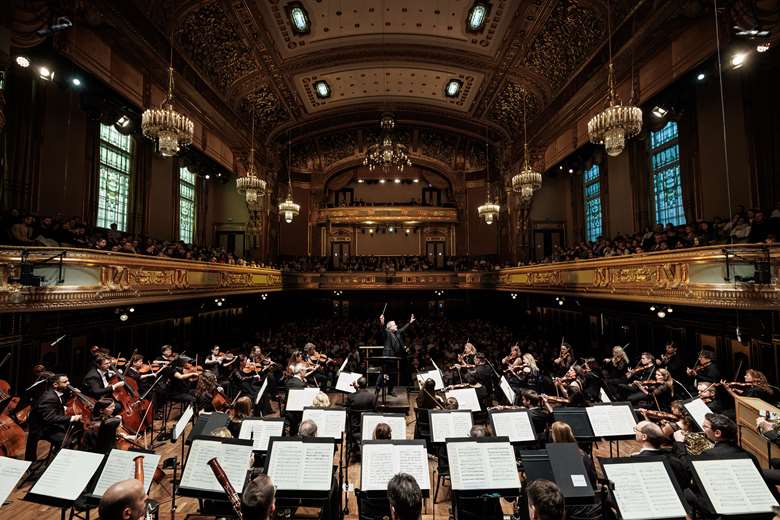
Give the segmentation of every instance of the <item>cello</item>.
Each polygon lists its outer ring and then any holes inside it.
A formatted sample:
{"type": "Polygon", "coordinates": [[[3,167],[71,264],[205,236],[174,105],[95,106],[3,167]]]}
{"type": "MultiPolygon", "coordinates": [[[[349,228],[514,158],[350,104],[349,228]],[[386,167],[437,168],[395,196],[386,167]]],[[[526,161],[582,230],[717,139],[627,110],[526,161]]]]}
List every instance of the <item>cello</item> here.
{"type": "MultiPolygon", "coordinates": [[[[0,415],[0,456],[5,456],[13,458],[24,458],[26,439],[26,434],[19,424],[17,424],[9,414],[14,410],[19,401],[19,397],[10,395],[10,385],[7,381],[0,379],[0,402],[8,400],[6,408],[0,415]]],[[[9,352],[0,363],[0,367],[7,362],[11,355],[9,352]]]]}
{"type": "Polygon", "coordinates": [[[122,424],[126,429],[134,434],[142,433],[146,428],[151,426],[154,417],[153,413],[148,412],[151,406],[151,402],[147,400],[141,400],[138,391],[138,387],[135,381],[129,384],[125,376],[116,370],[116,366],[114,366],[114,375],[109,379],[109,383],[114,384],[118,382],[125,383],[113,390],[112,394],[114,399],[122,405],[122,424]]]}

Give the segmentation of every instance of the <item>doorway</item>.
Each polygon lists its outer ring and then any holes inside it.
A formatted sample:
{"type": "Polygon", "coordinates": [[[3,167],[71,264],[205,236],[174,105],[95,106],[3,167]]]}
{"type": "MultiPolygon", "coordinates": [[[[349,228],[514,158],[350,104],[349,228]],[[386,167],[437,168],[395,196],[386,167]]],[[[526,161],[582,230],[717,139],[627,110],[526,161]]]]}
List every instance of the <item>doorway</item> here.
{"type": "Polygon", "coordinates": [[[351,253],[351,243],[347,241],[335,241],[331,243],[331,262],[335,270],[336,269],[340,269],[348,259],[351,253]]]}
{"type": "Polygon", "coordinates": [[[436,269],[444,269],[445,263],[446,245],[444,241],[430,241],[426,243],[426,253],[428,262],[436,269]]]}

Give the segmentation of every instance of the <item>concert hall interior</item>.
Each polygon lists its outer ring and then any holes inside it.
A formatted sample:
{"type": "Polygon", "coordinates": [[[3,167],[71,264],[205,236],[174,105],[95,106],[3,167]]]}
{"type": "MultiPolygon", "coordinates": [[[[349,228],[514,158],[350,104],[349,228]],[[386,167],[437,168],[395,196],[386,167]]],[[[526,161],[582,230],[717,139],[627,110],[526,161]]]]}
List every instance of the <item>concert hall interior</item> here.
{"type": "Polygon", "coordinates": [[[780,0],[3,0],[0,9],[0,518],[21,520],[234,518],[248,520],[308,518],[357,520],[751,519],[780,519],[780,27],[780,0]]]}

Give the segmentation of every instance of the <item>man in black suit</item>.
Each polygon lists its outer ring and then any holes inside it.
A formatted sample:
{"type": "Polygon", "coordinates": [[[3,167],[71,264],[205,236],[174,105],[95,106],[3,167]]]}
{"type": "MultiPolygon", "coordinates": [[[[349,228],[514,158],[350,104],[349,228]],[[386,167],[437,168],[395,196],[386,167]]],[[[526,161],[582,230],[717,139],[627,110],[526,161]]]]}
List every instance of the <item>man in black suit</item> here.
{"type": "Polygon", "coordinates": [[[83,380],[84,393],[96,399],[100,399],[106,396],[110,398],[114,390],[124,385],[123,380],[113,384],[108,383],[108,379],[113,375],[110,370],[110,359],[100,356],[95,359],[95,366],[88,371],[83,380]]]}
{"type": "MultiPolygon", "coordinates": [[[[383,356],[388,357],[405,357],[406,349],[403,343],[401,335],[415,320],[413,313],[408,323],[399,329],[395,321],[389,321],[383,331],[384,347],[383,352],[383,356]]],[[[385,377],[388,377],[387,388],[387,394],[391,396],[395,396],[393,391],[396,377],[397,377],[396,364],[395,360],[385,361],[383,373],[385,377]]],[[[383,313],[379,319],[381,325],[385,326],[385,318],[383,313]]]]}
{"type": "Polygon", "coordinates": [[[677,456],[673,455],[672,450],[662,448],[663,444],[667,439],[659,425],[646,420],[639,422],[635,428],[635,439],[641,443],[641,447],[640,451],[631,455],[633,457],[660,457],[667,461],[677,481],[682,489],[687,488],[690,482],[690,474],[687,467],[677,456]]]}
{"type": "Polygon", "coordinates": [[[65,415],[65,406],[70,394],[68,375],[58,374],[52,377],[49,389],[45,391],[32,407],[28,421],[28,434],[24,460],[33,461],[37,458],[37,445],[39,440],[47,440],[57,448],[61,446],[70,423],[78,423],[81,419],[81,415],[65,415]]]}
{"type": "Polygon", "coordinates": [[[345,405],[349,412],[350,432],[353,442],[353,446],[358,446],[360,439],[361,421],[363,412],[375,412],[377,401],[376,393],[367,389],[367,381],[365,377],[361,377],[356,381],[357,392],[348,396],[345,405]]]}
{"type": "MultiPolygon", "coordinates": [[[[293,368],[293,377],[288,378],[285,385],[288,389],[302,389],[308,387],[305,376],[307,368],[304,363],[298,363],[293,368]]],[[[296,435],[302,419],[302,411],[295,411],[285,410],[285,419],[289,429],[289,435],[296,435]]]]}

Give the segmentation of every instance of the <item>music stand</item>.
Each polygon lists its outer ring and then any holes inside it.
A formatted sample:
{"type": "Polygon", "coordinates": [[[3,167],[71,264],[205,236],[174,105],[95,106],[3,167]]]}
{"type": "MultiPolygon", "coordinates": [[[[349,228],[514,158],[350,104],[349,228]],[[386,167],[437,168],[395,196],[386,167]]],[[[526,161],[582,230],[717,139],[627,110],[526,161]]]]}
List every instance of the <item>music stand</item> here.
{"type": "Polygon", "coordinates": [[[527,477],[526,484],[541,479],[554,481],[558,485],[568,505],[593,503],[595,494],[580,452],[577,443],[548,443],[544,449],[538,450],[520,450],[520,457],[527,477]]]}
{"type": "Polygon", "coordinates": [[[706,403],[700,397],[695,397],[683,401],[683,405],[694,420],[698,427],[702,430],[706,414],[713,412],[706,403]]]}
{"type": "Polygon", "coordinates": [[[532,444],[536,443],[537,439],[535,430],[528,411],[526,410],[509,410],[489,411],[490,422],[496,436],[507,436],[513,445],[532,444]]]}
{"type": "Polygon", "coordinates": [[[513,449],[507,437],[484,437],[480,438],[447,439],[446,444],[448,460],[450,465],[451,487],[453,494],[457,493],[461,496],[474,498],[486,495],[498,495],[506,497],[518,496],[520,482],[513,449]]]}
{"type": "Polygon", "coordinates": [[[585,408],[571,407],[560,407],[553,410],[553,415],[556,421],[563,421],[570,425],[578,441],[589,442],[597,441],[591,426],[590,421],[585,408]]]}
{"type": "Polygon", "coordinates": [[[226,493],[214,476],[207,464],[211,458],[217,457],[232,485],[239,494],[242,492],[250,465],[253,444],[251,440],[223,438],[207,436],[192,436],[192,444],[185,463],[181,479],[177,491],[180,496],[221,501],[226,501],[226,493]],[[215,445],[219,445],[216,450],[212,449],[215,445]]]}
{"type": "Polygon", "coordinates": [[[617,451],[617,456],[619,456],[619,440],[635,439],[636,417],[630,402],[611,402],[609,403],[599,403],[585,408],[588,418],[590,422],[594,437],[600,438],[609,442],[610,450],[610,456],[612,456],[612,443],[616,441],[617,451]]]}
{"type": "Polygon", "coordinates": [[[271,437],[265,471],[271,478],[277,487],[276,497],[277,507],[324,507],[329,500],[333,482],[333,459],[335,447],[331,439],[319,438],[285,437],[271,437]],[[312,453],[311,466],[307,466],[307,450],[312,453]],[[306,476],[315,478],[317,482],[303,482],[306,476]]]}
{"type": "Polygon", "coordinates": [[[133,448],[129,450],[112,449],[104,460],[96,474],[98,480],[88,487],[90,491],[82,495],[88,507],[97,507],[102,496],[109,487],[117,482],[134,478],[135,468],[134,457],[144,455],[144,489],[147,494],[153,482],[153,477],[161,457],[152,450],[144,450],[133,448]]]}
{"type": "Polygon", "coordinates": [[[402,413],[387,413],[363,412],[361,415],[361,435],[360,437],[362,441],[372,440],[374,430],[377,424],[383,422],[387,424],[391,427],[391,436],[393,440],[404,440],[406,437],[406,416],[402,413]]]}
{"type": "MultiPolygon", "coordinates": [[[[367,365],[371,362],[377,362],[381,363],[379,367],[378,377],[376,385],[377,390],[381,389],[382,404],[386,406],[387,385],[385,379],[390,377],[386,374],[386,367],[388,363],[395,362],[396,367],[395,374],[396,381],[395,382],[395,386],[399,386],[400,382],[400,364],[401,358],[397,356],[376,356],[366,359],[367,365]]],[[[367,374],[369,369],[367,368],[367,374]]]]}
{"type": "Polygon", "coordinates": [[[194,437],[203,436],[209,436],[215,430],[219,428],[226,427],[230,421],[228,414],[221,412],[213,412],[211,413],[202,413],[198,415],[191,431],[185,442],[190,445],[194,437]]]}
{"type": "Polygon", "coordinates": [[[0,473],[5,477],[0,484],[0,508],[6,500],[18,482],[24,475],[32,463],[31,461],[18,460],[7,457],[0,457],[0,473]]]}
{"type": "Polygon", "coordinates": [[[428,463],[428,458],[425,440],[421,439],[411,440],[376,440],[364,441],[361,453],[361,488],[370,498],[387,497],[387,484],[393,476],[399,473],[407,473],[412,475],[417,482],[422,492],[422,496],[427,499],[430,495],[431,482],[428,463]],[[377,452],[385,452],[392,451],[391,462],[383,458],[380,463],[374,463],[371,457],[377,452]],[[400,449],[408,450],[405,456],[401,457],[400,449]],[[376,472],[383,473],[377,477],[376,472]]]}
{"type": "Polygon", "coordinates": [[[470,431],[473,424],[472,412],[468,410],[438,410],[428,409],[431,435],[431,442],[436,443],[445,443],[447,438],[462,438],[469,437],[470,431]],[[442,417],[447,422],[441,422],[442,417]]]}

